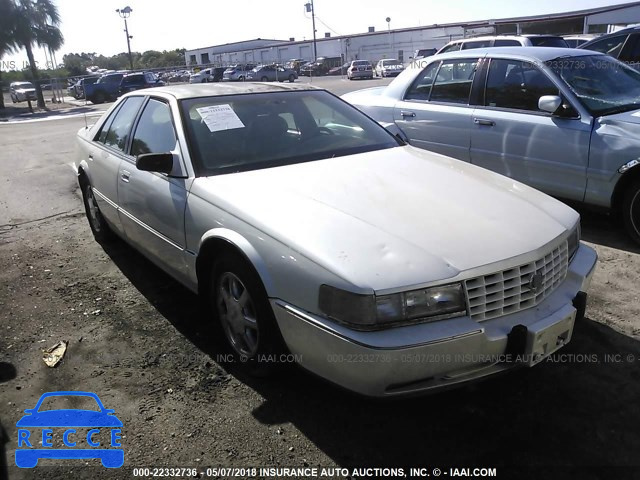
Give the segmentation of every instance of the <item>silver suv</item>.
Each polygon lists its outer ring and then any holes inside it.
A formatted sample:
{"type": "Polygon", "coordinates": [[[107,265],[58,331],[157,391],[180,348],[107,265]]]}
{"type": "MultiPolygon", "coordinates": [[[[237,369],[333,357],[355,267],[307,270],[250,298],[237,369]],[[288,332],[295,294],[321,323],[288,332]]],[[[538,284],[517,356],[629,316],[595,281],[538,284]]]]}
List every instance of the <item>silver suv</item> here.
{"type": "Polygon", "coordinates": [[[247,75],[257,66],[254,64],[238,64],[229,67],[224,71],[223,76],[223,81],[244,81],[247,77],[247,75]]]}
{"type": "Polygon", "coordinates": [[[557,47],[564,48],[569,47],[566,41],[563,37],[551,35],[499,35],[497,36],[486,36],[470,38],[452,41],[447,44],[438,51],[437,54],[447,53],[455,51],[479,48],[517,46],[557,47]]]}

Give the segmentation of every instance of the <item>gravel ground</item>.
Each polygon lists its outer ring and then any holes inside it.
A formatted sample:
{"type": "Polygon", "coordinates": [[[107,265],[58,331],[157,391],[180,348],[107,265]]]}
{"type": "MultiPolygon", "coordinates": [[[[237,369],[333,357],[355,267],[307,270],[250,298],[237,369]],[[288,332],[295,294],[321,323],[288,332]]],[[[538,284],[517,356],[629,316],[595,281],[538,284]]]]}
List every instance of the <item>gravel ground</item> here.
{"type": "MultiPolygon", "coordinates": [[[[426,397],[385,402],[367,400],[341,390],[293,366],[268,379],[246,376],[238,366],[223,362],[226,351],[206,312],[200,311],[198,299],[119,240],[104,248],[94,242],[82,211],[81,200],[71,168],[74,135],[82,120],[68,120],[19,126],[0,125],[3,148],[0,157],[0,478],[132,478],[134,467],[187,467],[203,478],[235,478],[225,472],[206,470],[212,467],[404,467],[444,468],[495,467],[500,478],[639,478],[640,419],[637,404],[640,393],[639,250],[605,217],[583,212],[583,238],[598,250],[600,260],[590,292],[587,320],[578,325],[571,344],[543,364],[456,390],[426,397]],[[78,390],[96,392],[107,408],[113,408],[123,423],[122,436],[126,466],[120,470],[104,470],[98,460],[41,461],[36,469],[18,469],[13,465],[18,433],[15,425],[25,409],[33,407],[43,391],[78,390]],[[42,362],[42,350],[62,340],[69,341],[66,356],[56,368],[49,368],[42,362]]],[[[327,478],[355,477],[351,470],[327,478]]],[[[369,479],[383,474],[370,471],[369,479]]]]}

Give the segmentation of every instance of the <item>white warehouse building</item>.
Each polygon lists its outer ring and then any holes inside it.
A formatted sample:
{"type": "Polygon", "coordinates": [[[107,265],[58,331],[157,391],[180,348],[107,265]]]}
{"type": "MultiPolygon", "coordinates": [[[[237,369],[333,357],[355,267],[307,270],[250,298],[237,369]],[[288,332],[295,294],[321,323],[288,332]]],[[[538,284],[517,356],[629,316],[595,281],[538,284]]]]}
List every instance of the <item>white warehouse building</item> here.
{"type": "MultiPolygon", "coordinates": [[[[440,48],[451,40],[481,35],[506,34],[524,34],[531,33],[565,35],[588,33],[607,33],[634,24],[640,24],[640,1],[630,3],[570,12],[545,15],[415,27],[376,32],[372,26],[367,33],[331,37],[329,33],[316,40],[317,57],[340,57],[346,61],[361,59],[376,61],[382,58],[396,58],[404,62],[408,61],[415,50],[429,48],[440,48]]],[[[185,63],[190,66],[214,65],[223,66],[238,63],[282,63],[293,58],[314,60],[314,40],[295,41],[292,37],[288,40],[264,39],[249,40],[185,51],[185,63]]]]}

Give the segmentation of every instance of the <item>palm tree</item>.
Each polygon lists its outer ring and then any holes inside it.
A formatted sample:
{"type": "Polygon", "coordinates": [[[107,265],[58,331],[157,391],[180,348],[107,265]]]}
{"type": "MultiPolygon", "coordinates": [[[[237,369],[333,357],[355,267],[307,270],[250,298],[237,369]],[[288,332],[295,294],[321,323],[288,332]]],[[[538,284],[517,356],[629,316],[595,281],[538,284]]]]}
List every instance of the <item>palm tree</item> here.
{"type": "Polygon", "coordinates": [[[39,79],[38,71],[33,52],[33,44],[41,47],[46,45],[52,52],[57,50],[63,45],[63,37],[58,27],[60,20],[57,8],[51,0],[11,0],[13,4],[13,22],[14,26],[12,39],[16,48],[23,47],[26,51],[37,94],[37,103],[40,108],[44,108],[45,104],[39,79]]]}
{"type": "MultiPolygon", "coordinates": [[[[12,31],[12,23],[13,17],[12,12],[13,8],[13,4],[11,0],[0,0],[0,60],[6,54],[13,50],[12,31]]],[[[1,76],[2,70],[0,67],[0,109],[5,109],[4,101],[4,97],[2,93],[2,80],[1,76]]]]}

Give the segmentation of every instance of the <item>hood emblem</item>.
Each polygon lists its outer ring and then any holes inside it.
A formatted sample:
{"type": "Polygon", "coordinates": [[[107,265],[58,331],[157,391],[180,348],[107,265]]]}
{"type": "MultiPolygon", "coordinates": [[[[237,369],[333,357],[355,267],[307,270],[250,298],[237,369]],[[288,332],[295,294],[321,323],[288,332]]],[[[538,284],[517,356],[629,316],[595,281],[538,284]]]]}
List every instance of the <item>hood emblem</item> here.
{"type": "Polygon", "coordinates": [[[544,279],[543,274],[539,272],[537,272],[530,277],[529,282],[529,287],[532,292],[536,293],[543,287],[544,279]]]}

